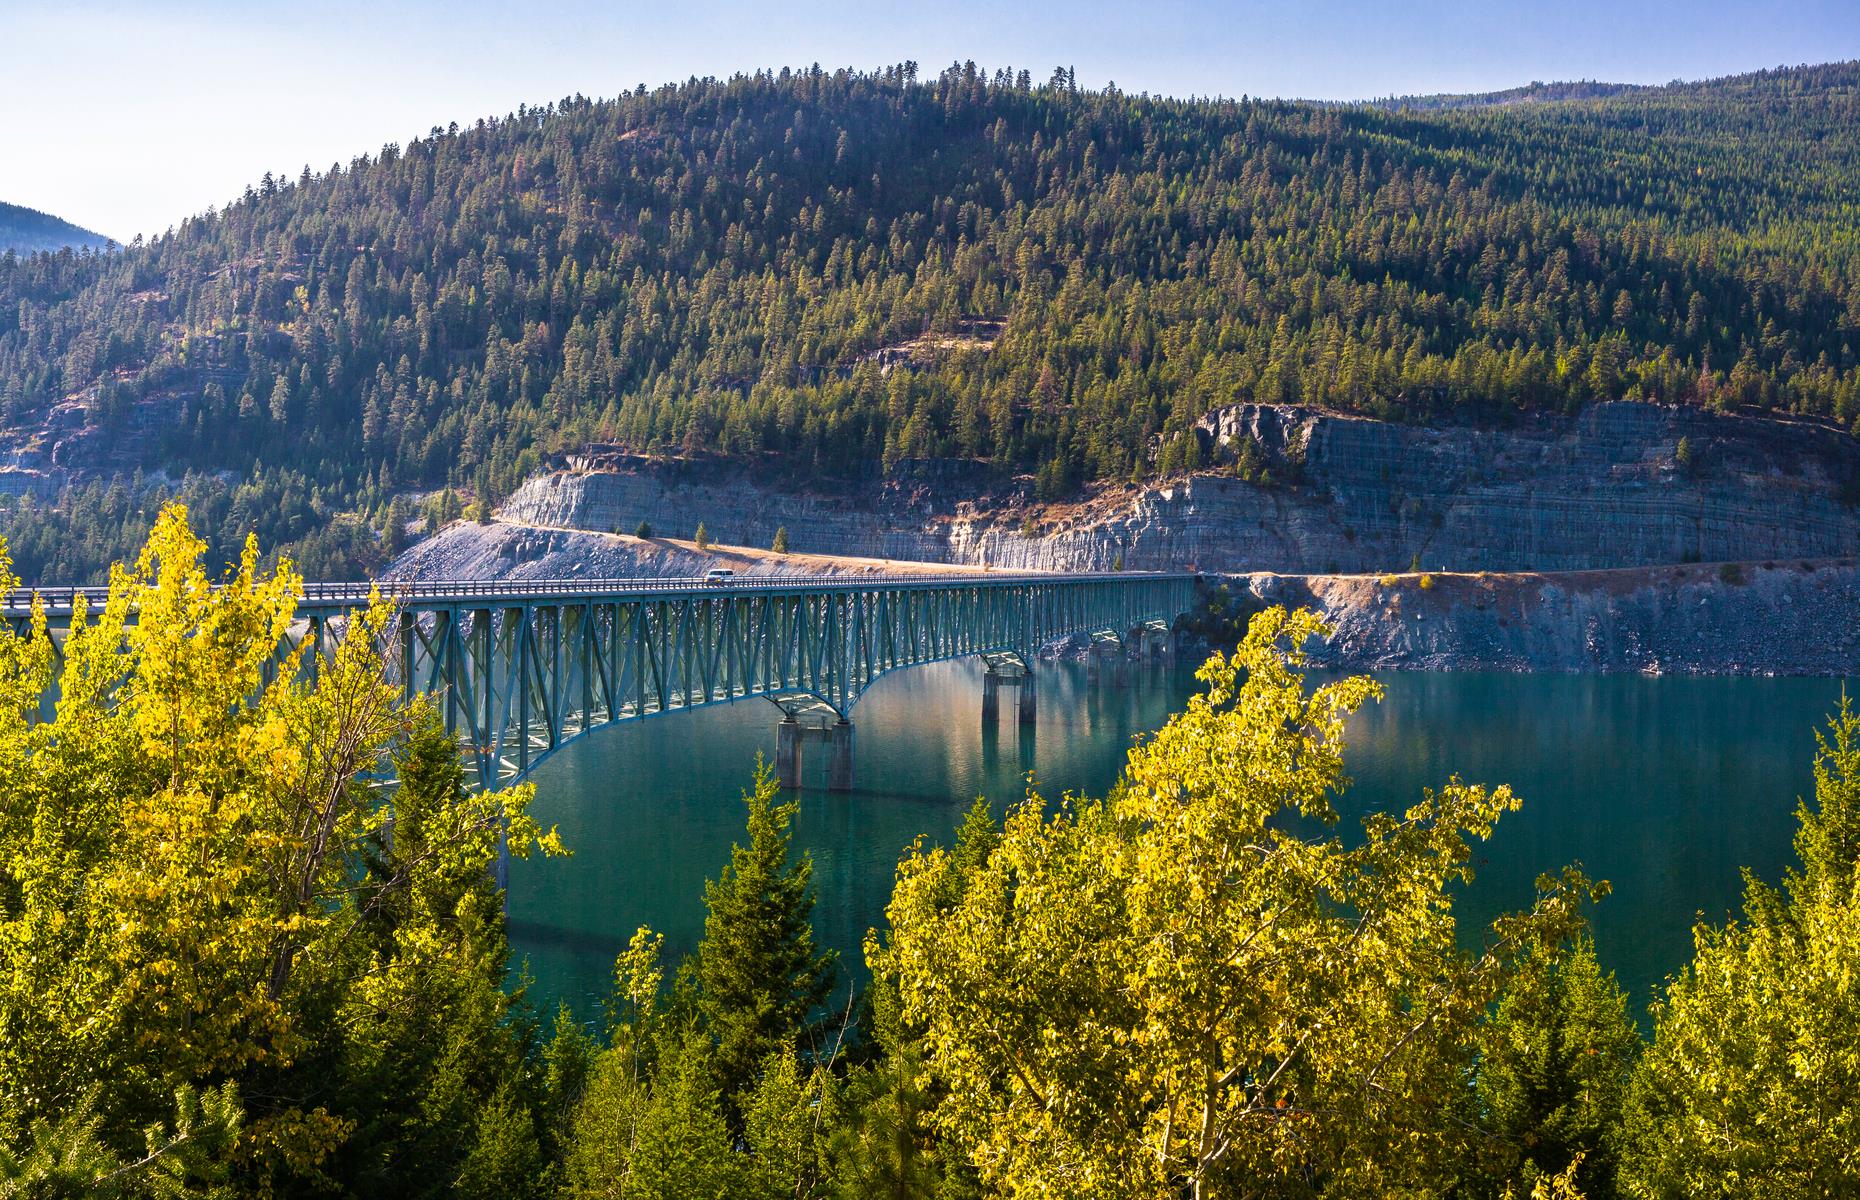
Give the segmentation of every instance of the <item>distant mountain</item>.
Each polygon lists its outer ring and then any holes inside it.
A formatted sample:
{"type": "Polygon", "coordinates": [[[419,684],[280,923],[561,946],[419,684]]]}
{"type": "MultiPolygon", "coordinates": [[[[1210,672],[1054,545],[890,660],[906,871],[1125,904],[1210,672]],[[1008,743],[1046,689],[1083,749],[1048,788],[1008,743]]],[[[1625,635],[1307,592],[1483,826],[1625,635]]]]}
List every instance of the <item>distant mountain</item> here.
{"type": "Polygon", "coordinates": [[[109,238],[46,213],[21,206],[0,202],[0,255],[10,250],[23,255],[43,250],[74,249],[104,249],[114,243],[109,238]]]}

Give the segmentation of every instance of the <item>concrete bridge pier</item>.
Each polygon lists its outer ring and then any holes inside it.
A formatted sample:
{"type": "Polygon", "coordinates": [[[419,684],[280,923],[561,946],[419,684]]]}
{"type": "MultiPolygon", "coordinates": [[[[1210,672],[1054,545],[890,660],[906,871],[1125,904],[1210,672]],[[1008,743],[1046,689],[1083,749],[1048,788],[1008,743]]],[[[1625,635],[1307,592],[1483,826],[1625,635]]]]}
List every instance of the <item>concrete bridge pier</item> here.
{"type": "Polygon", "coordinates": [[[1087,653],[1087,676],[1089,684],[1096,685],[1102,681],[1104,673],[1103,662],[1106,658],[1111,659],[1114,682],[1121,687],[1127,682],[1126,675],[1127,652],[1125,636],[1112,629],[1103,629],[1092,633],[1087,653]]]}
{"type": "Polygon", "coordinates": [[[853,782],[854,725],[842,716],[831,722],[818,724],[802,721],[793,713],[788,713],[778,722],[775,768],[778,783],[784,790],[802,786],[803,746],[808,741],[825,742],[828,755],[828,790],[851,791],[853,782]]]}
{"type": "Polygon", "coordinates": [[[786,716],[777,724],[776,772],[778,784],[786,790],[800,787],[800,756],[801,728],[798,721],[792,716],[786,716]]]}
{"type": "Polygon", "coordinates": [[[1037,713],[1037,687],[1032,666],[1022,655],[1012,652],[990,652],[983,655],[986,668],[983,678],[982,719],[984,728],[993,728],[998,722],[1000,711],[1000,689],[1005,686],[1015,688],[1018,693],[1017,709],[1019,722],[1025,726],[1034,723],[1037,713]]]}
{"type": "Polygon", "coordinates": [[[832,791],[851,791],[853,786],[854,725],[842,717],[826,731],[829,751],[828,774],[828,788],[832,791]]]}

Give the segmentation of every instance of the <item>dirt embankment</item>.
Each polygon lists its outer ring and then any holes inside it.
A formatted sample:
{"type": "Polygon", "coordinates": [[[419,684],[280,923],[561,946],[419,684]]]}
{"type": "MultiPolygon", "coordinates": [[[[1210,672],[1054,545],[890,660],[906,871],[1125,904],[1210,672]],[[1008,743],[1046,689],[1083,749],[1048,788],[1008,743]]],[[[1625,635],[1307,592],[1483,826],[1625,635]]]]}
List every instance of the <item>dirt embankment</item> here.
{"type": "Polygon", "coordinates": [[[383,577],[395,579],[507,579],[692,578],[721,567],[750,578],[829,575],[974,573],[972,566],[832,555],[791,553],[737,546],[713,545],[701,550],[691,540],[640,537],[496,521],[485,525],[459,521],[415,545],[391,564],[383,577]]]}

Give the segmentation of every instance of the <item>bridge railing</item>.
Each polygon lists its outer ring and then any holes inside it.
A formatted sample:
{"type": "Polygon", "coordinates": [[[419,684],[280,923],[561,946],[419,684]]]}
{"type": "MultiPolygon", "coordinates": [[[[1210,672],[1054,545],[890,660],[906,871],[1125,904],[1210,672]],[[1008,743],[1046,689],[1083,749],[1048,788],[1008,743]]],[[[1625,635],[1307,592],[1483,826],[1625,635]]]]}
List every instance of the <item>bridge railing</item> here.
{"type": "MultiPolygon", "coordinates": [[[[1065,574],[1009,571],[922,574],[882,573],[734,577],[723,581],[694,577],[657,577],[567,578],[532,580],[447,580],[305,583],[302,602],[313,606],[364,604],[374,589],[391,600],[466,601],[477,599],[511,600],[701,592],[725,594],[789,591],[962,588],[975,585],[1192,578],[1190,573],[1150,573],[1138,572],[1065,574]]],[[[51,612],[69,612],[80,595],[93,610],[108,600],[107,586],[54,586],[16,589],[0,600],[0,614],[24,615],[37,595],[51,612]]]]}

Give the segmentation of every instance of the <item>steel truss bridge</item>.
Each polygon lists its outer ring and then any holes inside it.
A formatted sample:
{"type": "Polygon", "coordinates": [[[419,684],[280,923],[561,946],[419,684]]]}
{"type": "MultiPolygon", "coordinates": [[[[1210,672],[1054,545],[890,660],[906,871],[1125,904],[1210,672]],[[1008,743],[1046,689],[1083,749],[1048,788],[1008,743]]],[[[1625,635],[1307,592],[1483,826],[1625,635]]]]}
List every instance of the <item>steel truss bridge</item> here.
{"type": "MultiPolygon", "coordinates": [[[[377,587],[400,607],[390,663],[407,695],[431,692],[481,786],[520,780],[550,754],[582,735],[609,724],[763,696],[781,708],[776,769],[784,785],[798,784],[802,743],[822,740],[829,748],[829,786],[846,790],[852,783],[852,707],[874,680],[897,668],[975,655],[985,660],[984,715],[993,715],[1002,683],[1018,689],[1021,720],[1031,720],[1035,710],[1034,656],[1043,645],[1071,636],[1090,636],[1094,669],[1100,650],[1135,640],[1148,648],[1162,644],[1175,619],[1195,606],[1196,576],[1189,574],[838,576],[720,581],[613,579],[538,581],[444,581],[306,585],[292,638],[329,655],[354,612],[377,587]]],[[[77,593],[99,608],[106,589],[39,588],[51,624],[68,623],[77,593]]],[[[18,622],[22,607],[9,602],[7,616],[18,622]]]]}

